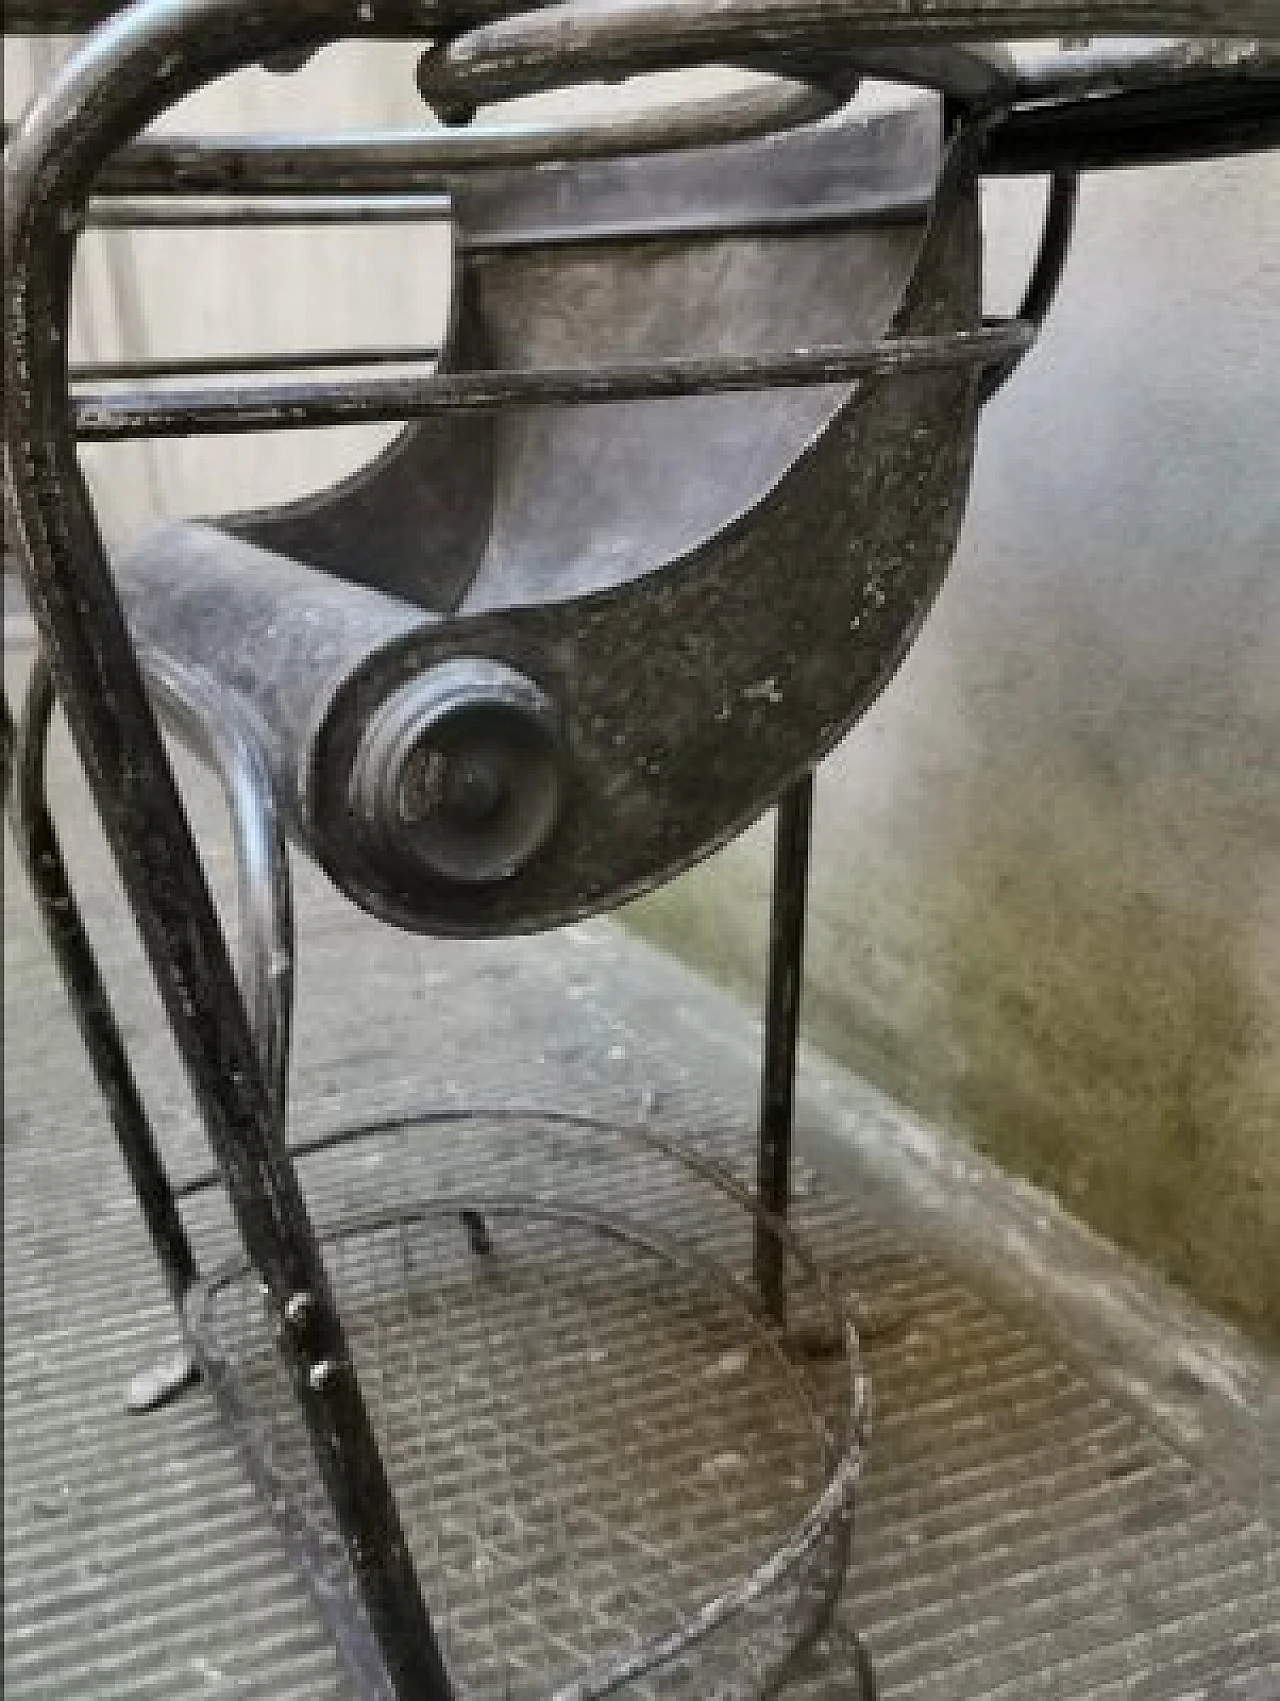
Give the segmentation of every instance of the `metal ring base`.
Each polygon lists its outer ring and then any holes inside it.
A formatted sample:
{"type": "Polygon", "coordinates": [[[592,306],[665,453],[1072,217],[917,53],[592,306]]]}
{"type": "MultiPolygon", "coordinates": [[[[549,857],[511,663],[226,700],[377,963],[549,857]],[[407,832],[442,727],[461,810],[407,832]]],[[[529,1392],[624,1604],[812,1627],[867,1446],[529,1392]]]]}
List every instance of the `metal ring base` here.
{"type": "MultiPolygon", "coordinates": [[[[494,1167],[489,1181],[410,1203],[348,1214],[321,1233],[353,1357],[440,1640],[461,1695],[483,1701],[583,1701],[614,1694],[668,1701],[743,1701],[773,1693],[829,1619],[847,1564],[867,1405],[855,1337],[836,1314],[794,1232],[777,1223],[793,1331],[774,1323],[750,1284],[754,1241],[769,1217],[749,1207],[733,1179],[653,1130],[612,1129],[584,1117],[454,1112],[422,1123],[471,1121],[538,1154],[494,1167]],[[627,1216],[601,1203],[626,1197],[627,1216]]],[[[366,1697],[380,1695],[379,1664],[273,1334],[289,1324],[267,1309],[252,1265],[236,1257],[199,1284],[188,1305],[188,1327],[208,1382],[366,1697]]],[[[389,1131],[376,1123],[333,1137],[344,1145],[389,1131]]]]}

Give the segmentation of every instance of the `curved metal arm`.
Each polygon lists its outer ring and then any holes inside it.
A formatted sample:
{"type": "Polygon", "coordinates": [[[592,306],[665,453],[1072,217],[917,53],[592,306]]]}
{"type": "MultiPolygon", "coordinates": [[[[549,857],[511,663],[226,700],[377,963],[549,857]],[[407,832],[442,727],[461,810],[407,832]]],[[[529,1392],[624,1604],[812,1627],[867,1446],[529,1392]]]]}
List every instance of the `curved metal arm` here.
{"type": "Polygon", "coordinates": [[[1186,162],[1255,152],[1280,146],[1280,70],[1273,68],[1268,74],[1223,77],[1190,70],[1178,80],[1083,94],[1062,99],[1041,99],[1017,105],[994,131],[984,168],[992,175],[1018,175],[1063,171],[1085,171],[1186,162]]]}
{"type": "Polygon", "coordinates": [[[1020,62],[1015,106],[992,136],[987,168],[1000,173],[1096,169],[1216,157],[1280,145],[1280,42],[1205,39],[1131,45],[1097,42],[1086,48],[1028,55],[1020,62]]]}
{"type": "MultiPolygon", "coordinates": [[[[784,77],[763,88],[734,91],[617,118],[572,125],[519,128],[480,127],[461,136],[448,134],[432,139],[445,169],[512,167],[573,160],[679,151],[761,138],[830,116],[849,99],[853,89],[845,84],[828,87],[784,77]]],[[[418,82],[425,102],[445,124],[469,124],[477,108],[466,90],[453,91],[448,79],[436,80],[437,53],[430,51],[420,60],[418,82]]]]}
{"type": "MultiPolygon", "coordinates": [[[[839,110],[853,91],[779,78],[774,84],[589,123],[477,125],[464,130],[413,130],[347,135],[248,135],[228,139],[192,134],[149,139],[126,146],[105,163],[94,188],[100,196],[214,192],[239,197],[264,194],[423,193],[447,194],[478,172],[534,167],[547,164],[682,151],[760,139],[819,120],[839,110]]],[[[98,203],[99,223],[106,205],[98,203]]]]}
{"type": "MultiPolygon", "coordinates": [[[[1051,177],[1039,248],[1018,314],[1018,322],[1026,323],[1038,332],[1058,292],[1070,247],[1078,204],[1079,178],[1073,173],[1061,172],[1051,177]]],[[[983,372],[979,393],[982,403],[988,402],[1015,372],[1031,346],[1030,341],[1026,346],[1011,353],[1005,361],[988,367],[983,372]]]]}
{"type": "Polygon", "coordinates": [[[287,850],[267,761],[234,699],[203,671],[147,650],[139,655],[151,697],[166,725],[213,770],[222,788],[232,828],[236,864],[239,982],[277,1115],[277,1135],[283,1141],[286,1130],[288,1067],[294,993],[295,957],[292,894],[287,850]]]}
{"type": "Polygon", "coordinates": [[[194,191],[215,187],[228,194],[258,193],[265,172],[277,191],[296,192],[325,187],[314,180],[350,172],[366,190],[383,178],[405,193],[408,185],[446,194],[454,180],[476,172],[582,160],[672,152],[755,140],[817,121],[838,111],[853,91],[845,85],[826,87],[789,78],[774,78],[769,86],[741,90],[614,118],[582,123],[477,126],[464,132],[428,131],[328,137],[267,135],[226,141],[199,135],[167,137],[133,144],[106,163],[97,188],[106,193],[172,192],[176,184],[194,191]]]}
{"type": "Polygon", "coordinates": [[[746,0],[709,10],[674,0],[621,0],[612,7],[587,9],[570,2],[508,17],[455,37],[427,52],[419,66],[418,83],[426,101],[447,120],[486,104],[594,81],[615,81],[635,74],[719,63],[836,83],[843,77],[847,99],[860,73],[894,78],[937,89],[968,105],[991,105],[1012,94],[1015,84],[1014,62],[1003,49],[948,41],[945,26],[917,26],[909,35],[890,34],[878,23],[866,24],[850,9],[746,0]]]}
{"type": "Polygon", "coordinates": [[[570,0],[566,4],[526,11],[457,36],[427,56],[419,81],[431,101],[467,106],[592,80],[615,80],[635,73],[719,62],[777,69],[799,61],[934,86],[966,103],[993,104],[1016,93],[1018,79],[1010,58],[972,45],[1060,36],[1260,36],[1280,33],[1279,0],[1238,0],[1224,5],[1202,0],[944,0],[902,5],[901,0],[718,0],[612,0],[612,4],[585,6],[570,0]]]}
{"type": "Polygon", "coordinates": [[[70,416],[81,441],[114,441],[267,430],[282,431],[497,411],[507,406],[551,403],[589,405],[826,384],[861,378],[906,376],[964,366],[1000,366],[1023,353],[1035,339],[1035,327],[1016,319],[932,335],[898,335],[774,355],[720,356],[637,361],[614,365],[442,373],[421,378],[279,381],[243,386],[220,385],[189,390],[168,386],[136,390],[82,391],[72,398],[70,416]]]}

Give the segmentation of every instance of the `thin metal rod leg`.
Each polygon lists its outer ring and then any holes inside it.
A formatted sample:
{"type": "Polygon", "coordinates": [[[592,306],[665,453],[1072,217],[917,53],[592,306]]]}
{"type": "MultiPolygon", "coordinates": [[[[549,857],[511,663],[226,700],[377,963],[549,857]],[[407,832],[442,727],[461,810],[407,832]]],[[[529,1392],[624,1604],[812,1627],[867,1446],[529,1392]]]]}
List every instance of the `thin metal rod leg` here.
{"type": "Polygon", "coordinates": [[[12,772],[13,756],[15,738],[15,728],[8,701],[7,692],[0,692],[0,798],[7,809],[12,772]]]}
{"type": "Polygon", "coordinates": [[[467,1237],[470,1250],[478,1256],[484,1256],[493,1252],[493,1242],[487,1221],[480,1212],[468,1209],[460,1212],[460,1219],[467,1237]]]}
{"type": "MultiPolygon", "coordinates": [[[[758,1148],[757,1189],[761,1205],[775,1217],[786,1218],[790,1202],[795,1070],[801,995],[814,781],[811,773],[795,784],[778,804],[771,911],[758,1148]]],[[[755,1274],[763,1302],[778,1323],[785,1320],[785,1250],[766,1223],[757,1222],[755,1238],[755,1274]]]]}
{"type": "Polygon", "coordinates": [[[195,1257],[84,924],[77,905],[47,801],[45,782],[47,744],[55,692],[47,662],[39,656],[33,667],[24,710],[16,741],[10,812],[11,828],[98,1084],[106,1102],[121,1153],[169,1292],[181,1317],[183,1301],[198,1274],[195,1257]]]}

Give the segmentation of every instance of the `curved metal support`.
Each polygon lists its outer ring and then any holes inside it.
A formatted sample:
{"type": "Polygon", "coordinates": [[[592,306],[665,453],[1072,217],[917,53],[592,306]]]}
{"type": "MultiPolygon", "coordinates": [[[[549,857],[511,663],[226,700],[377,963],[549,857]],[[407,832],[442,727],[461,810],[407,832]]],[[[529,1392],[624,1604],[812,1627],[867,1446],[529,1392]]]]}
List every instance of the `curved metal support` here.
{"type": "MultiPolygon", "coordinates": [[[[28,709],[21,748],[6,692],[0,690],[0,806],[9,811],[16,753],[21,749],[22,795],[13,800],[12,830],[70,1000],[168,1287],[184,1329],[183,1299],[199,1274],[171,1185],[139,1094],[90,943],[70,890],[69,878],[48,808],[45,779],[47,746],[53,695],[46,662],[38,656],[29,686],[28,709]]],[[[154,1411],[196,1384],[201,1373],[186,1342],[133,1377],[126,1392],[126,1408],[135,1413],[154,1411]]]]}
{"type": "MultiPolygon", "coordinates": [[[[233,834],[237,895],[239,979],[262,1062],[276,1104],[279,1140],[287,1139],[289,1054],[294,1003],[296,953],[288,849],[270,769],[240,701],[201,669],[146,648],[139,655],[153,702],[166,726],[215,773],[224,794],[233,834]]],[[[488,1223],[476,1212],[462,1212],[461,1223],[472,1251],[481,1256],[493,1251],[488,1223]]],[[[187,1197],[195,1188],[179,1188],[178,1197],[187,1197]]],[[[165,1365],[158,1369],[163,1383],[165,1365]]]]}
{"type": "Polygon", "coordinates": [[[287,848],[268,765],[234,698],[200,670],[145,649],[139,656],[150,694],[165,724],[213,770],[222,788],[232,827],[237,885],[239,983],[277,1114],[277,1138],[285,1140],[288,1068],[294,994],[295,951],[292,894],[287,848]]]}
{"type": "MultiPolygon", "coordinates": [[[[1028,324],[1038,333],[1057,295],[1071,245],[1079,197],[1079,178],[1074,172],[1058,172],[1051,177],[1039,247],[1018,314],[1018,321],[1028,324]]],[[[989,401],[1017,369],[1031,345],[1011,353],[1005,361],[987,367],[983,372],[979,394],[981,403],[989,401]]]]}
{"type": "Polygon", "coordinates": [[[826,81],[848,96],[862,74],[930,87],[968,106],[992,106],[1013,95],[1016,75],[1012,59],[1002,47],[982,47],[947,39],[945,26],[895,34],[866,19],[862,10],[746,0],[713,8],[670,0],[633,0],[602,9],[562,4],[517,14],[454,37],[428,50],[419,66],[418,83],[425,100],[448,122],[484,105],[586,82],[616,80],[632,75],[716,63],[826,81]]]}
{"type": "Polygon", "coordinates": [[[839,109],[852,93],[847,87],[818,86],[788,77],[776,79],[776,86],[742,91],[589,124],[476,125],[461,131],[410,131],[355,135],[252,135],[229,139],[197,135],[175,135],[132,143],[105,162],[95,184],[98,223],[106,222],[109,196],[218,193],[241,198],[266,194],[332,196],[357,193],[444,194],[465,186],[477,173],[682,151],[755,140],[818,121],[839,109]]]}
{"type": "Polygon", "coordinates": [[[1095,41],[1086,48],[1028,55],[1019,65],[1016,103],[992,136],[987,168],[999,174],[1077,171],[1201,159],[1280,146],[1280,49],[1275,42],[1208,38],[1131,46],[1095,41]]]}
{"type": "Polygon", "coordinates": [[[1273,70],[1270,75],[1226,80],[1190,74],[1178,84],[1134,88],[1016,106],[993,134],[985,169],[993,175],[1022,175],[1064,170],[1089,171],[1194,161],[1250,153],[1280,146],[1280,76],[1273,70]]]}
{"type": "Polygon", "coordinates": [[[264,431],[281,431],[493,412],[512,406],[591,405],[801,387],[1004,363],[1012,355],[1021,355],[1034,340],[1034,327],[1016,320],[931,335],[898,335],[782,354],[649,360],[606,366],[531,370],[473,371],[391,379],[275,381],[240,387],[227,385],[189,390],[168,386],[134,391],[82,391],[72,401],[72,419],[80,441],[117,441],[264,431]]]}
{"type": "MultiPolygon", "coordinates": [[[[509,167],[688,150],[762,138],[830,116],[851,96],[847,85],[826,87],[786,77],[769,87],[730,92],[623,117],[574,125],[503,128],[478,127],[465,133],[430,138],[444,169],[509,167]]],[[[436,53],[431,49],[419,64],[419,87],[425,102],[446,125],[469,124],[476,109],[465,91],[455,94],[436,81],[436,53]]]]}
{"type": "Polygon", "coordinates": [[[1229,8],[1190,0],[1115,0],[1049,5],[1011,0],[1004,4],[970,4],[968,0],[935,0],[927,7],[903,6],[895,0],[724,0],[712,7],[699,0],[616,0],[609,6],[569,4],[535,8],[458,35],[430,52],[419,75],[425,96],[438,106],[470,109],[490,101],[586,81],[611,80],[640,72],[719,62],[785,71],[806,61],[934,87],[967,105],[997,105],[1017,95],[1020,80],[1009,55],[973,45],[1060,36],[1212,37],[1273,35],[1280,31],[1280,10],[1269,0],[1249,0],[1229,8]]]}

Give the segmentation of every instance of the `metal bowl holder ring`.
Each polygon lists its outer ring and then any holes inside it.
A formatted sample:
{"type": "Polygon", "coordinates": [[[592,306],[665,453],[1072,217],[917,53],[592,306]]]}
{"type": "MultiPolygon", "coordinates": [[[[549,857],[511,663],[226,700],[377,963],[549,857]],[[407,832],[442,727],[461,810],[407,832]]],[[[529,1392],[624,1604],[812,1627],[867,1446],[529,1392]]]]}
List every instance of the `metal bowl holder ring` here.
{"type": "MultiPolygon", "coordinates": [[[[1018,107],[1028,79],[1001,50],[912,38],[751,34],[751,6],[717,8],[721,35],[651,22],[643,5],[593,9],[577,34],[544,14],[449,6],[419,72],[425,98],[464,124],[478,105],[594,76],[726,61],[774,75],[750,93],[580,129],[445,133],[421,145],[138,142],[150,121],[212,78],[256,60],[286,67],[332,38],[430,34],[431,6],[190,0],[130,7],[89,36],[19,130],[6,155],[6,485],[42,645],[9,763],[11,821],[191,1353],[138,1382],[139,1405],[170,1397],[199,1371],[221,1406],[365,1697],[741,1697],[773,1693],[830,1616],[848,1558],[870,1403],[854,1330],[785,1217],[813,767],[875,699],[908,648],[942,582],[962,519],[980,406],[1014,369],[1051,300],[1070,236],[1075,159],[1176,156],[1177,126],[1131,123],[1131,103],[1018,107]],[[703,859],[774,803],[779,809],[757,1188],[660,1133],[548,1113],[441,1113],[285,1144],[294,947],[286,837],[373,917],[425,934],[471,937],[535,931],[606,910],[703,859]],[[72,255],[85,225],[364,217],[446,218],[454,253],[452,314],[435,373],[421,377],[289,378],[217,386],[98,387],[66,363],[72,255]],[[391,448],[330,491],[274,509],[167,527],[109,566],[77,458],[77,441],[366,422],[407,421],[391,448]],[[81,920],[44,794],[55,681],[197,1098],[218,1168],[178,1189],[170,1182],[81,920]],[[690,1555],[688,1528],[651,1518],[628,1460],[667,1469],[713,1527],[715,1420],[704,1391],[627,1424],[658,1346],[697,1367],[751,1367],[753,1469],[767,1489],[789,1469],[791,1505],[759,1504],[765,1537],[731,1531],[690,1555]],[[312,1227],[295,1163],[408,1127],[465,1141],[474,1121],[535,1154],[449,1193],[312,1227]],[[983,320],[978,199],[981,172],[1054,168],[1042,249],[1018,319],[983,320]],[[239,958],[227,946],[185,822],[158,722],[181,737],[220,777],[234,832],[240,896],[239,958]],[[484,1376],[497,1421],[449,1506],[431,1416],[442,1380],[484,1376]],[[586,1149],[607,1154],[611,1197],[625,1194],[628,1165],[659,1166],[686,1204],[678,1237],[574,1190],[586,1149]],[[225,1187],[245,1254],[201,1277],[179,1202],[225,1187]],[[626,1481],[632,1521],[584,1535],[573,1513],[594,1470],[626,1481]],[[475,1578],[460,1602],[450,1537],[488,1518],[498,1580],[475,1578]],[[864,72],[918,84],[919,99],[875,116],[848,106],[864,72]],[[412,1411],[418,1477],[388,1476],[389,1428],[412,1411]],[[514,1347],[542,1327],[559,1391],[514,1347]],[[824,1354],[810,1364],[796,1342],[816,1326],[824,1354]],[[520,1427],[537,1384],[541,1428],[520,1427]]],[[[1207,152],[1274,135],[1274,107],[1213,66],[1226,106],[1198,106],[1184,145],[1207,152]]],[[[1155,109],[1187,65],[1138,83],[1155,109]]],[[[1106,57],[1076,66],[1077,93],[1106,80],[1106,57]]]]}

